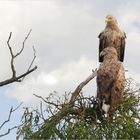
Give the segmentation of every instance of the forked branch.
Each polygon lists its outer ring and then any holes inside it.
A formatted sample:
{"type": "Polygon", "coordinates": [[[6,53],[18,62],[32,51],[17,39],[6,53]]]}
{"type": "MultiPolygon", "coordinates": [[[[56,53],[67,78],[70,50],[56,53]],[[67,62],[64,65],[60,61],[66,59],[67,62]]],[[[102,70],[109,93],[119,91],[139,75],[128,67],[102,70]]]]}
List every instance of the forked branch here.
{"type": "Polygon", "coordinates": [[[13,52],[12,48],[10,44],[10,41],[12,36],[12,32],[10,32],[9,39],[8,37],[7,43],[10,53],[11,57],[11,61],[10,65],[11,65],[12,74],[11,78],[8,79],[1,82],[0,81],[0,86],[2,86],[15,82],[21,82],[25,77],[26,76],[37,69],[37,66],[36,66],[32,68],[32,66],[35,60],[36,56],[36,52],[34,47],[33,46],[33,51],[34,53],[33,58],[26,72],[18,76],[16,74],[16,69],[14,63],[14,62],[16,58],[17,57],[22,53],[25,47],[25,44],[27,40],[28,39],[30,34],[32,30],[30,29],[29,33],[27,35],[24,40],[22,44],[22,49],[21,47],[20,51],[15,54],[13,52]]]}

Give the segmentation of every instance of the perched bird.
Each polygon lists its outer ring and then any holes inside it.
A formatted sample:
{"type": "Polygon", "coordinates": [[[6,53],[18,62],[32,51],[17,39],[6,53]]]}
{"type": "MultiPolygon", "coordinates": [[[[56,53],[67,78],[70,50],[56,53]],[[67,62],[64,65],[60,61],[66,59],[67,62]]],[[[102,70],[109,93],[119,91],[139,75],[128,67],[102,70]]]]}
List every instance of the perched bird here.
{"type": "Polygon", "coordinates": [[[96,78],[97,86],[97,98],[99,102],[99,106],[102,111],[107,114],[111,114],[112,110],[118,105],[121,98],[124,90],[125,78],[125,73],[123,65],[118,59],[118,55],[116,49],[113,47],[107,47],[102,51],[100,55],[104,57],[103,62],[104,63],[101,63],[97,72],[97,80],[96,78]]]}
{"type": "Polygon", "coordinates": [[[108,15],[107,17],[106,15],[105,23],[106,21],[106,26],[104,30],[100,33],[98,37],[99,37],[99,62],[103,62],[103,56],[100,56],[100,52],[105,48],[109,46],[116,48],[118,55],[118,61],[119,59],[122,63],[124,59],[125,44],[125,40],[126,36],[125,34],[120,28],[117,22],[116,18],[110,15],[108,15]]]}

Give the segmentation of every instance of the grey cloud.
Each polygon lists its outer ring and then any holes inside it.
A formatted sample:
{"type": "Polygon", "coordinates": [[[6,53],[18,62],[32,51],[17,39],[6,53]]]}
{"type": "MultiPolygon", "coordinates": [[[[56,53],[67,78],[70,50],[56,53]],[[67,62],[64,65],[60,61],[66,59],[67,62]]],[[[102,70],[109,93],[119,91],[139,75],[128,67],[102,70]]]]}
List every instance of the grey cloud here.
{"type": "MultiPolygon", "coordinates": [[[[135,8],[139,2],[138,1],[134,8],[131,8],[130,13],[129,11],[131,3],[124,0],[125,1],[114,1],[110,0],[106,2],[107,1],[100,1],[72,0],[73,1],[63,0],[58,1],[56,0],[48,0],[46,1],[25,1],[17,4],[21,7],[18,9],[20,13],[11,24],[15,24],[14,28],[16,32],[15,36],[18,43],[16,49],[18,49],[18,45],[24,37],[27,31],[32,27],[33,31],[26,45],[27,45],[26,50],[21,58],[23,59],[18,59],[16,63],[20,73],[24,70],[29,62],[27,61],[31,60],[32,54],[31,46],[35,45],[37,53],[37,58],[36,63],[40,68],[30,77],[38,77],[42,71],[49,73],[57,69],[65,64],[75,61],[78,62],[80,57],[85,56],[88,60],[92,60],[98,63],[98,34],[103,30],[105,25],[104,21],[104,17],[108,14],[112,14],[116,16],[126,32],[128,36],[125,57],[125,65],[128,70],[138,73],[139,69],[139,65],[135,65],[135,63],[139,58],[139,51],[135,51],[136,49],[139,50],[138,47],[140,43],[138,40],[138,34],[133,30],[135,25],[131,23],[140,23],[135,19],[139,18],[139,14],[135,15],[131,13],[135,13],[135,8]],[[135,39],[131,33],[134,31],[135,39]]],[[[74,73],[74,69],[70,70],[74,73]]],[[[96,66],[95,65],[91,63],[92,66],[96,66]]]]}

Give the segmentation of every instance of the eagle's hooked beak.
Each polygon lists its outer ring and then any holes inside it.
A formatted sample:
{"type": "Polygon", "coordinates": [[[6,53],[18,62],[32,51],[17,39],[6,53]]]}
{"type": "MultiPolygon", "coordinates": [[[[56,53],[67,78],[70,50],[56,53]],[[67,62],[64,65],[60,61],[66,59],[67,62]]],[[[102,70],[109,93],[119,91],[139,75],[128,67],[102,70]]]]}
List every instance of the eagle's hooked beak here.
{"type": "Polygon", "coordinates": [[[112,20],[106,17],[105,20],[105,22],[106,24],[110,22],[112,20]]]}
{"type": "Polygon", "coordinates": [[[105,54],[104,50],[103,52],[102,50],[99,55],[100,55],[100,57],[104,56],[105,54]]]}

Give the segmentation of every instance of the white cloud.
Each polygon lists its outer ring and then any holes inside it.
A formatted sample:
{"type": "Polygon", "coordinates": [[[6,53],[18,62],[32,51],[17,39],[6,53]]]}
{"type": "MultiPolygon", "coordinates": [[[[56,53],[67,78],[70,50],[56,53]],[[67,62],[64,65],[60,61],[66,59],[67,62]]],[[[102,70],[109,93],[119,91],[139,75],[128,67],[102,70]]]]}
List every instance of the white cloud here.
{"type": "Polygon", "coordinates": [[[55,76],[54,78],[54,76],[50,74],[46,75],[47,74],[43,74],[38,78],[40,79],[36,81],[42,81],[42,84],[46,84],[50,86],[52,85],[52,86],[56,84],[58,80],[57,80],[55,76]]]}

